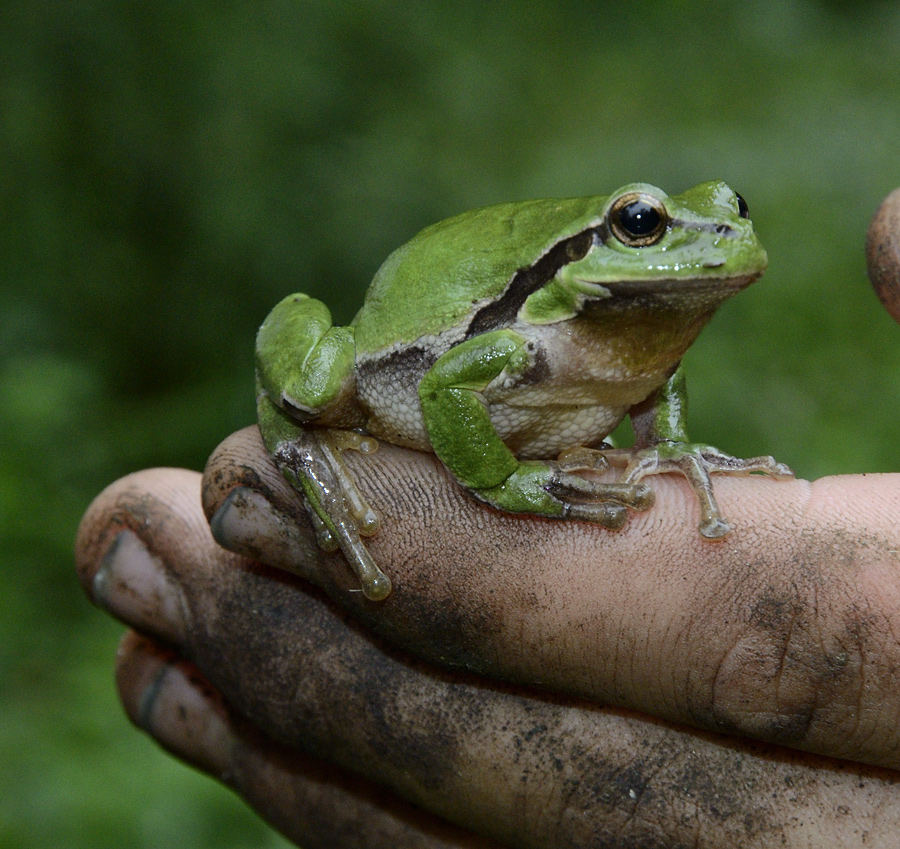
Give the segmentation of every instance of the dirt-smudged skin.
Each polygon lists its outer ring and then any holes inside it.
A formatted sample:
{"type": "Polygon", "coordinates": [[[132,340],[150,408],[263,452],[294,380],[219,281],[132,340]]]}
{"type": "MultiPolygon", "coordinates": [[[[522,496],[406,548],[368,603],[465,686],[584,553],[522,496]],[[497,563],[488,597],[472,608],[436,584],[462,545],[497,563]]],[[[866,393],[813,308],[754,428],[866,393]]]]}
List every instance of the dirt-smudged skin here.
{"type": "MultiPolygon", "coordinates": [[[[448,820],[460,822],[507,845],[532,847],[811,846],[823,832],[836,837],[835,845],[891,846],[900,818],[884,802],[896,794],[896,774],[682,728],[614,708],[513,685],[495,684],[469,673],[440,672],[370,636],[329,600],[297,578],[191,543],[180,549],[178,521],[134,485],[126,505],[120,490],[119,515],[132,514],[128,525],[147,535],[161,529],[156,556],[166,564],[168,580],[180,587],[184,625],[175,641],[239,712],[274,739],[353,771],[448,820]]],[[[471,582],[456,603],[462,617],[468,604],[485,608],[464,627],[481,638],[465,650],[486,657],[485,667],[497,670],[505,653],[522,673],[531,657],[533,672],[553,673],[566,654],[582,650],[590,654],[596,683],[611,676],[584,621],[581,630],[558,631],[539,592],[493,603],[479,563],[455,563],[473,549],[454,537],[423,547],[427,556],[443,549],[444,557],[430,561],[431,601],[425,579],[415,601],[398,592],[382,606],[352,596],[368,616],[392,623],[411,642],[419,618],[448,604],[446,572],[472,572],[471,582]],[[533,617],[542,618],[543,658],[526,626],[533,617]]],[[[644,620],[644,649],[625,646],[620,595],[594,629],[618,632],[621,669],[641,672],[632,661],[653,652],[658,674],[674,668],[647,634],[659,630],[689,654],[692,639],[714,652],[713,625],[679,635],[664,623],[644,620]]],[[[230,458],[246,458],[227,475],[213,457],[208,476],[207,507],[216,510],[240,485],[282,486],[257,443],[249,463],[246,443],[227,450],[230,458]]],[[[793,610],[768,584],[732,607],[743,615],[740,626],[784,634],[793,610]]],[[[420,526],[384,535],[396,569],[421,570],[422,537],[430,508],[401,504],[420,526]]],[[[397,451],[379,459],[395,491],[409,474],[428,474],[419,453],[397,451]]],[[[436,634],[419,634],[418,653],[439,656],[462,637],[457,633],[436,634]]],[[[643,590],[645,605],[659,609],[646,573],[638,572],[618,591],[615,582],[604,578],[612,593],[643,590]]],[[[503,572],[513,574],[521,555],[498,550],[484,561],[497,581],[503,572]]],[[[669,698],[703,682],[668,680],[644,685],[669,698]]],[[[462,524],[481,514],[445,480],[462,524]]],[[[554,587],[564,618],[573,614],[571,597],[554,587]]],[[[668,593],[689,574],[668,569],[668,593]]],[[[726,591],[721,573],[710,591],[719,602],[726,591]]],[[[252,514],[252,497],[230,505],[252,514]]],[[[266,540],[257,534],[252,547],[270,550],[266,540]]],[[[519,520],[545,530],[559,524],[519,520]]],[[[727,605],[717,629],[728,631],[727,605]]],[[[703,549],[685,526],[680,535],[703,549]]],[[[854,572],[846,557],[834,569],[854,572]]],[[[799,547],[797,565],[813,551],[799,547]]],[[[336,585],[335,596],[345,602],[349,594],[336,585]]],[[[96,586],[89,572],[82,573],[86,587],[96,586]]],[[[550,673],[541,684],[555,686],[550,673]]]]}
{"type": "MultiPolygon", "coordinates": [[[[822,787],[803,756],[787,754],[776,760],[753,744],[675,730],[664,724],[638,720],[628,713],[486,685],[481,679],[435,674],[414,662],[371,642],[322,599],[304,598],[302,605],[286,605],[280,591],[267,599],[250,590],[274,622],[286,617],[303,623],[304,643],[288,640],[289,656],[276,647],[287,638],[281,627],[264,633],[233,635],[249,639],[247,663],[263,662],[263,679],[284,681],[283,691],[245,694],[249,704],[264,695],[260,711],[272,723],[272,705],[283,705],[274,721],[284,741],[302,739],[307,750],[399,788],[414,802],[426,802],[452,818],[456,810],[477,807],[476,799],[490,784],[493,803],[522,812],[499,827],[490,814],[472,814],[466,825],[515,845],[587,847],[717,846],[726,834],[738,845],[765,846],[794,845],[792,820],[820,817],[839,819],[838,804],[850,815],[845,792],[853,783],[856,794],[895,783],[892,775],[874,770],[843,774],[835,763],[832,788],[822,787]],[[674,806],[681,836],[673,840],[670,826],[674,806]],[[329,645],[324,664],[311,646],[329,645]],[[566,836],[560,843],[541,831],[549,828],[566,836]],[[484,762],[473,777],[472,761],[483,758],[484,762]],[[352,734],[335,736],[335,728],[352,729],[352,734]],[[697,834],[709,835],[709,842],[694,843],[697,834]]],[[[251,670],[234,668],[235,680],[220,680],[221,687],[239,687],[251,670]]],[[[236,584],[235,612],[242,609],[247,586],[236,584]]],[[[203,658],[218,670],[224,658],[203,658]]],[[[846,833],[861,838],[864,829],[850,828],[846,833]]]]}
{"type": "MultiPolygon", "coordinates": [[[[888,524],[874,526],[855,489],[880,485],[872,476],[775,485],[757,477],[726,483],[725,493],[742,498],[749,528],[723,548],[704,545],[691,532],[691,520],[674,521],[685,494],[676,481],[660,482],[663,510],[672,505],[664,523],[647,514],[629,535],[605,536],[600,547],[590,526],[566,526],[480,510],[447,480],[446,473],[432,457],[387,447],[374,456],[349,458],[368,495],[385,493],[386,527],[370,545],[399,578],[395,594],[381,605],[347,591],[352,581],[337,556],[315,552],[314,580],[374,631],[421,658],[506,680],[588,698],[606,704],[627,705],[673,721],[889,766],[900,763],[900,732],[879,692],[891,692],[900,663],[900,645],[883,643],[900,600],[893,576],[900,570],[900,555],[888,524]],[[840,498],[842,521],[815,520],[815,506],[840,498]],[[764,550],[786,550],[787,563],[774,572],[764,550]],[[658,536],[667,539],[665,564],[659,564],[658,536]],[[862,541],[853,523],[869,525],[869,535],[862,541]],[[767,519],[773,512],[781,518],[774,526],[767,519]],[[605,588],[599,599],[596,586],[601,579],[605,588]]],[[[895,507],[888,480],[882,484],[885,521],[895,507]]],[[[289,487],[273,477],[281,503],[291,504],[289,487]]]]}
{"type": "Polygon", "coordinates": [[[93,601],[133,628],[118,654],[117,681],[130,718],[177,756],[231,785],[272,823],[304,846],[348,845],[342,836],[363,837],[369,849],[408,846],[430,849],[703,847],[895,847],[900,827],[899,774],[900,570],[900,489],[896,475],[860,475],[778,485],[757,478],[723,485],[723,496],[739,510],[741,530],[716,550],[697,542],[684,509],[685,487],[672,479],[662,483],[658,508],[600,546],[588,527],[562,535],[560,523],[475,509],[432,457],[389,447],[367,462],[352,460],[367,495],[380,498],[396,521],[378,540],[378,555],[398,574],[398,591],[381,605],[351,593],[338,557],[317,548],[309,518],[265,452],[254,428],[223,442],[208,465],[202,500],[219,548],[200,510],[200,476],[183,470],[155,469],[129,476],[107,488],[87,510],[75,545],[80,581],[93,601]],[[759,742],[685,727],[670,720],[761,737],[759,742]],[[237,555],[235,550],[296,572],[323,588],[237,555]],[[355,623],[361,619],[405,648],[405,654],[355,623]],[[611,705],[613,701],[669,718],[661,721],[611,705]],[[828,758],[781,747],[772,742],[828,753],[828,758]],[[478,669],[510,684],[471,674],[478,669]]]}

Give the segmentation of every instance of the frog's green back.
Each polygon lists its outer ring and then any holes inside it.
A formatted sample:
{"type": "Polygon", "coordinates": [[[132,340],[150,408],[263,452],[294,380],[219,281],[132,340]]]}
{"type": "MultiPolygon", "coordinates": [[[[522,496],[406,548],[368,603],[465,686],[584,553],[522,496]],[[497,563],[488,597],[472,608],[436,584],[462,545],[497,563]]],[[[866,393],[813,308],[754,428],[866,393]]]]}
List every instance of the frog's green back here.
{"type": "Polygon", "coordinates": [[[467,212],[428,227],[389,256],[375,275],[363,306],[355,318],[357,352],[362,353],[378,352],[396,344],[408,344],[423,336],[436,334],[459,323],[473,311],[473,303],[492,300],[502,293],[517,270],[530,265],[559,240],[576,233],[598,220],[606,201],[605,196],[568,199],[551,199],[499,204],[467,212]]]}

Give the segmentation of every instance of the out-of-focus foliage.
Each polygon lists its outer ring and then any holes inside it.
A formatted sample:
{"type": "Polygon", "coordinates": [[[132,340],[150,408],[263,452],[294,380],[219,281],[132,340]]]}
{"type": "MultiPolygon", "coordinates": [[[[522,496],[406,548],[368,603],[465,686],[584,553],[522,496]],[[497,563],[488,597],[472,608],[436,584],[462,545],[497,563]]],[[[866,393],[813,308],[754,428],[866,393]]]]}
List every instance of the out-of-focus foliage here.
{"type": "Polygon", "coordinates": [[[723,177],[745,195],[770,257],[770,275],[723,310],[689,355],[693,433],[738,454],[773,453],[805,475],[897,469],[896,419],[900,398],[900,332],[883,313],[865,283],[862,247],[867,220],[882,196],[900,183],[900,12],[892,2],[662,2],[638,5],[570,0],[214,3],[8,0],[0,5],[0,425],[0,843],[5,847],[224,847],[284,845],[225,791],[170,760],[125,724],[111,689],[111,658],[120,628],[86,605],[72,576],[71,545],[79,515],[106,482],[151,463],[200,467],[220,437],[252,421],[252,350],[254,329],[275,300],[297,287],[329,301],[339,322],[348,320],[378,262],[424,224],[477,205],[538,196],[601,193],[638,178],[675,192],[706,179],[723,177]]]}

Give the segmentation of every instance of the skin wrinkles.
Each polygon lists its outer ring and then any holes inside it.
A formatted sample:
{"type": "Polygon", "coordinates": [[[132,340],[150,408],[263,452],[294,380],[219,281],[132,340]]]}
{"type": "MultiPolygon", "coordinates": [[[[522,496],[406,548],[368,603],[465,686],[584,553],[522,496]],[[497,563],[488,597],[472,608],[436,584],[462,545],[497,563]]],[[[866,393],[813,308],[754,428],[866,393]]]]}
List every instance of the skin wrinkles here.
{"type": "MultiPolygon", "coordinates": [[[[762,687],[774,682],[778,687],[768,720],[773,732],[787,741],[802,743],[811,732],[830,723],[848,722],[848,733],[853,734],[859,712],[856,707],[864,678],[867,674],[865,648],[866,615],[847,603],[842,583],[805,578],[809,585],[804,589],[794,581],[783,596],[776,586],[770,586],[757,601],[749,620],[751,629],[744,645],[755,644],[760,660],[746,667],[749,675],[763,675],[762,687]],[[828,608],[823,610],[821,600],[826,583],[836,589],[828,608]],[[848,645],[858,646],[855,654],[847,650],[848,645]]],[[[717,688],[721,683],[723,676],[721,664],[717,674],[717,688]]],[[[720,715],[726,715],[728,711],[719,704],[720,715]]],[[[757,721],[765,722],[760,713],[757,721]]]]}
{"type": "MultiPolygon", "coordinates": [[[[662,695],[662,707],[668,712],[681,712],[686,710],[686,694],[682,688],[678,687],[673,675],[673,670],[667,666],[660,660],[657,674],[661,680],[669,680],[670,686],[664,689],[662,695]]],[[[669,624],[664,631],[662,640],[663,644],[671,643],[676,653],[680,652],[680,646],[691,642],[693,632],[695,628],[693,621],[689,620],[686,624],[682,623],[677,627],[673,624],[669,624]]]]}
{"type": "MultiPolygon", "coordinates": [[[[799,611],[803,609],[801,603],[780,600],[773,587],[750,611],[747,630],[715,672],[713,709],[725,725],[741,723],[740,714],[745,711],[748,717],[743,721],[751,724],[768,725],[776,739],[800,743],[805,739],[812,721],[813,707],[808,698],[815,698],[815,690],[804,686],[806,660],[813,640],[807,627],[798,627],[799,611]],[[727,697],[716,699],[716,689],[728,691],[727,682],[742,675],[748,678],[747,691],[752,689],[757,678],[763,679],[758,683],[772,693],[770,704],[763,710],[743,706],[727,697]]],[[[790,593],[797,596],[797,586],[792,584],[790,593]]]]}
{"type": "MultiPolygon", "coordinates": [[[[748,568],[728,581],[718,593],[712,593],[709,601],[693,626],[694,631],[702,628],[702,623],[708,621],[717,621],[723,626],[727,626],[736,621],[745,621],[747,600],[753,597],[756,592],[756,582],[754,576],[754,567],[748,564],[748,568]]],[[[745,643],[755,632],[749,628],[742,628],[729,643],[719,648],[719,656],[712,664],[712,684],[710,690],[710,701],[708,706],[703,703],[702,698],[688,700],[688,710],[701,716],[708,708],[715,715],[720,712],[717,703],[719,695],[719,685],[723,672],[729,661],[737,653],[745,649],[745,643]]],[[[691,694],[702,694],[704,690],[703,670],[692,671],[687,691],[691,694]]],[[[698,639],[703,639],[702,630],[698,639]]]]}
{"type": "MultiPolygon", "coordinates": [[[[872,665],[869,656],[870,652],[865,646],[861,638],[857,637],[856,651],[859,657],[859,681],[853,702],[847,706],[846,711],[854,720],[854,736],[858,736],[868,747],[885,746],[886,741],[879,734],[879,711],[873,710],[867,694],[878,688],[877,680],[870,683],[868,670],[872,665]],[[865,724],[869,727],[862,731],[865,724]]],[[[895,728],[898,720],[897,706],[893,706],[891,723],[895,728]]],[[[885,623],[884,631],[894,637],[894,642],[898,642],[893,629],[889,623],[885,623]]],[[[895,754],[900,748],[900,742],[895,739],[890,747],[895,754]]]]}
{"type": "MultiPolygon", "coordinates": [[[[785,685],[785,670],[791,651],[792,640],[797,622],[798,612],[794,608],[789,615],[783,644],[781,649],[776,651],[775,667],[773,682],[776,706],[782,702],[782,690],[785,685]]],[[[812,707],[809,712],[805,712],[805,725],[807,730],[812,720],[812,707]]],[[[791,698],[786,700],[790,704],[791,698]]],[[[802,650],[797,653],[802,654],[802,650]]]]}

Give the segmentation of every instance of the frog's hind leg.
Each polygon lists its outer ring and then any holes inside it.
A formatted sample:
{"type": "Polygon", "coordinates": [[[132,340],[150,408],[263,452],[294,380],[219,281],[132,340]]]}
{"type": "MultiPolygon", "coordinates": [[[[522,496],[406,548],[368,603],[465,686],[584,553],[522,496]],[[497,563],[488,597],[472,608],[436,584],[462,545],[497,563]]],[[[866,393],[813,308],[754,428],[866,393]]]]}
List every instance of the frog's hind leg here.
{"type": "Polygon", "coordinates": [[[355,343],[352,327],[334,327],[326,305],[299,292],[283,299],[269,314],[258,331],[256,346],[257,402],[260,431],[271,456],[290,483],[303,494],[322,549],[332,551],[340,548],[362,583],[364,595],[372,599],[383,599],[391,592],[390,582],[373,560],[360,537],[376,533],[379,518],[365,502],[340,454],[346,447],[369,452],[378,444],[373,438],[337,428],[361,427],[366,418],[355,397],[355,343]]]}
{"type": "Polygon", "coordinates": [[[364,499],[340,453],[349,447],[369,454],[378,446],[374,438],[348,431],[299,425],[273,404],[264,392],[258,398],[260,428],[269,451],[282,473],[291,485],[303,494],[321,549],[328,551],[340,549],[360,581],[363,593],[369,599],[379,601],[387,597],[392,589],[390,580],[374,561],[361,537],[376,533],[380,523],[377,515],[364,499]]]}
{"type": "Polygon", "coordinates": [[[258,394],[267,394],[273,403],[299,422],[313,421],[318,424],[344,428],[360,427],[365,424],[365,415],[356,400],[355,383],[355,341],[352,327],[332,326],[331,315],[325,304],[302,293],[296,293],[285,298],[274,307],[259,329],[256,341],[256,370],[258,394]]]}

